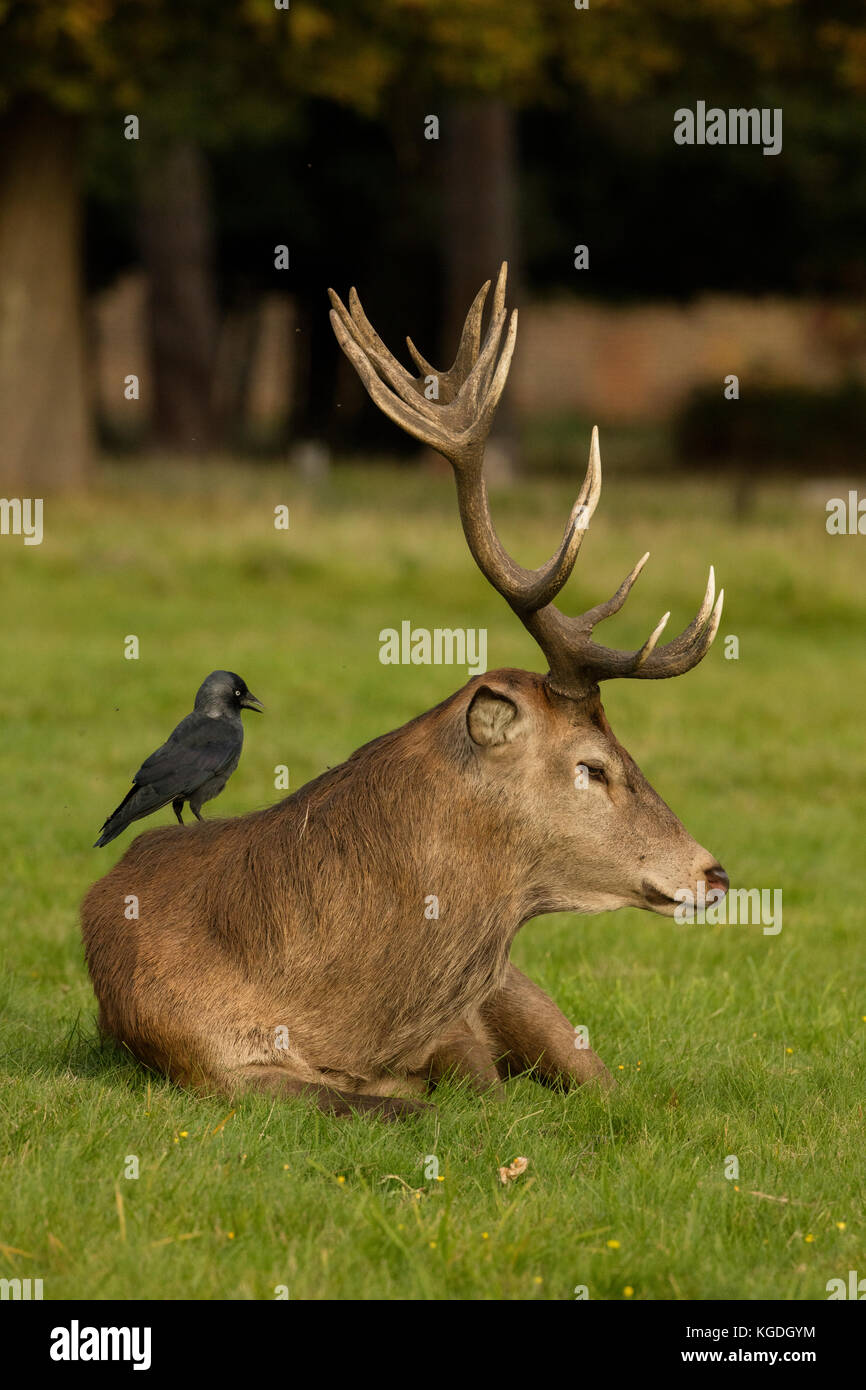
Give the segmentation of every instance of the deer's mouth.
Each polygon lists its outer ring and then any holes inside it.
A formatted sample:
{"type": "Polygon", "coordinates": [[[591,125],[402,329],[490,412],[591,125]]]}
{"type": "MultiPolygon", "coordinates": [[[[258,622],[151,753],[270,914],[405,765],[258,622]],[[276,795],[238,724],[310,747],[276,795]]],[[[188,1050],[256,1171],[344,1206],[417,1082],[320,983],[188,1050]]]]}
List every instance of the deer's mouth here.
{"type": "Polygon", "coordinates": [[[679,905],[679,900],[663,892],[655,887],[648,881],[644,880],[641,885],[641,890],[646,905],[651,908],[661,908],[679,905]]]}

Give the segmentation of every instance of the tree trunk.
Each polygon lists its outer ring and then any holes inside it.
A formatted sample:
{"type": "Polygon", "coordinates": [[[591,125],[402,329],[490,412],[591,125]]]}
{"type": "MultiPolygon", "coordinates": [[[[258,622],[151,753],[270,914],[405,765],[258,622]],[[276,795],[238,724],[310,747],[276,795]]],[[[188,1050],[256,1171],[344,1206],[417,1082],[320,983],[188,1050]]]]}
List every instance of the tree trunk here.
{"type": "MultiPolygon", "coordinates": [[[[502,261],[509,261],[508,304],[514,306],[518,289],[516,186],[516,143],[513,114],[502,99],[458,103],[446,113],[444,176],[444,246],[446,299],[443,317],[444,341],[443,365],[450,364],[468,308],[485,279],[495,279],[502,261]]],[[[507,390],[497,411],[492,447],[488,451],[492,474],[508,475],[517,459],[518,441],[514,415],[507,390]]]]}
{"type": "Polygon", "coordinates": [[[0,479],[5,492],[29,496],[81,485],[87,473],[91,455],[90,402],[87,378],[81,258],[81,205],[78,170],[77,123],[47,105],[29,100],[14,107],[4,119],[0,133],[0,479]]]}
{"type": "Polygon", "coordinates": [[[199,148],[186,141],[166,147],[159,157],[148,162],[142,180],[140,233],[143,258],[149,282],[148,315],[153,428],[156,444],[173,452],[201,454],[215,445],[217,434],[214,412],[213,379],[218,316],[214,283],[210,189],[205,161],[199,148]]]}

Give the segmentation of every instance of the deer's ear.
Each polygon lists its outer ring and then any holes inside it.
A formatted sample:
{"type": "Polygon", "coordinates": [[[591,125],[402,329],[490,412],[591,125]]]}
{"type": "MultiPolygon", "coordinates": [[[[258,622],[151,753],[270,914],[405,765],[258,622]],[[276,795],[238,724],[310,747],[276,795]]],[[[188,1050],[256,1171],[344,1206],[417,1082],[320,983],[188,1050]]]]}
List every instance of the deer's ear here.
{"type": "Polygon", "coordinates": [[[474,695],[467,712],[467,728],[473,743],[483,747],[497,746],[513,740],[519,728],[519,709],[512,699],[486,685],[481,685],[474,695]]]}

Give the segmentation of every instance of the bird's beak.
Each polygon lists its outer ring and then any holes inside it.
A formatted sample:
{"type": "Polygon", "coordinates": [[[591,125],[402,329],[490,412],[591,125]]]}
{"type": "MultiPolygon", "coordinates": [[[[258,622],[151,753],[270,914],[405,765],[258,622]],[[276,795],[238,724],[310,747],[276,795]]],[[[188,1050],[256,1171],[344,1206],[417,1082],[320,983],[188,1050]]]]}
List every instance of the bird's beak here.
{"type": "Polygon", "coordinates": [[[258,699],[249,690],[242,698],[240,703],[242,708],[247,708],[259,712],[263,711],[264,707],[258,699]]]}

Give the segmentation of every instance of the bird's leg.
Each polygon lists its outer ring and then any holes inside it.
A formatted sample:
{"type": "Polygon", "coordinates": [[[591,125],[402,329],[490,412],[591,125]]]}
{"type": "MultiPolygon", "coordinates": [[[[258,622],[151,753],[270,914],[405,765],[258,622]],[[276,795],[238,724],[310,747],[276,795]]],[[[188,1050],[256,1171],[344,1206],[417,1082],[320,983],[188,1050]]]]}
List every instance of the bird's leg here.
{"type": "Polygon", "coordinates": [[[172,802],[172,807],[179,823],[183,826],[182,811],[184,801],[184,797],[177,797],[172,802]]]}
{"type": "Polygon", "coordinates": [[[204,819],[196,808],[190,803],[190,808],[198,821],[202,823],[204,819]]]}

